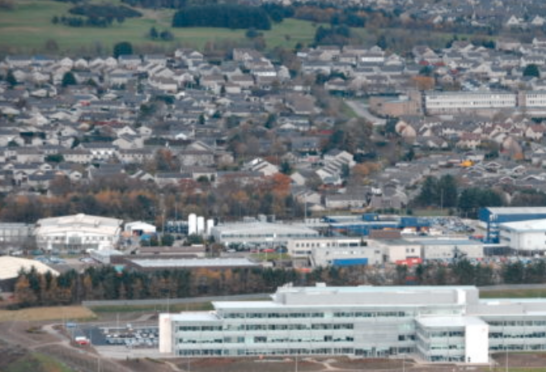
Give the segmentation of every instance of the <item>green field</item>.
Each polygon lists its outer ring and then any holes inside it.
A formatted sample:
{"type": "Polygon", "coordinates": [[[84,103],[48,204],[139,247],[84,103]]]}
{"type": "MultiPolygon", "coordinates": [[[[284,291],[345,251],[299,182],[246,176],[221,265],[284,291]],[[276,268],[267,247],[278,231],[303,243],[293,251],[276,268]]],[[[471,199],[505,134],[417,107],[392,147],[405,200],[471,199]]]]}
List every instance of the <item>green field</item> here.
{"type": "Polygon", "coordinates": [[[528,289],[494,290],[488,290],[480,289],[480,298],[546,298],[546,288],[542,289],[528,289]]]}
{"type": "MultiPolygon", "coordinates": [[[[47,40],[53,40],[58,46],[60,53],[74,54],[110,54],[115,43],[122,41],[130,41],[134,46],[151,50],[155,48],[168,50],[177,47],[189,47],[203,49],[208,42],[210,47],[227,40],[240,44],[249,43],[245,36],[245,30],[236,30],[217,28],[170,28],[173,10],[138,10],[145,14],[142,18],[126,19],[121,25],[114,21],[113,26],[106,28],[85,27],[79,28],[51,24],[51,19],[55,16],[69,15],[68,10],[72,5],[68,3],[44,0],[16,0],[14,10],[0,10],[0,50],[8,54],[55,52],[54,50],[45,50],[47,40]],[[173,42],[151,41],[146,35],[152,26],[159,31],[170,30],[175,38],[173,42]]],[[[293,48],[298,42],[306,44],[312,41],[315,33],[315,26],[310,22],[288,19],[281,23],[274,25],[271,30],[263,32],[267,48],[278,46],[293,48]]]]}
{"type": "Polygon", "coordinates": [[[102,313],[115,313],[138,312],[163,312],[168,310],[172,312],[193,311],[207,311],[213,309],[211,302],[205,302],[203,303],[177,304],[172,304],[168,306],[164,304],[162,305],[121,305],[95,306],[90,308],[94,312],[99,314],[102,313]]]}

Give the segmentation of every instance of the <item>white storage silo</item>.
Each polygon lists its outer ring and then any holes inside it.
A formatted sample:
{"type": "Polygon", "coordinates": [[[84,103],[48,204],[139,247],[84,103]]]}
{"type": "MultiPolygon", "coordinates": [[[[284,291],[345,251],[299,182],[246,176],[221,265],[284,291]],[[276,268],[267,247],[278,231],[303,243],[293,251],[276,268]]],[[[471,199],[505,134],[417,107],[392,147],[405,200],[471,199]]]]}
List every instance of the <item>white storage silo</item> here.
{"type": "Polygon", "coordinates": [[[199,216],[198,218],[197,216],[197,234],[199,234],[200,235],[205,233],[205,220],[203,216],[199,216]]]}
{"type": "Polygon", "coordinates": [[[209,237],[212,233],[212,229],[214,226],[214,219],[209,219],[207,220],[206,229],[206,233],[209,237]]]}
{"type": "Polygon", "coordinates": [[[196,214],[193,214],[193,213],[188,216],[188,235],[198,234],[197,233],[197,218],[196,214]]]}

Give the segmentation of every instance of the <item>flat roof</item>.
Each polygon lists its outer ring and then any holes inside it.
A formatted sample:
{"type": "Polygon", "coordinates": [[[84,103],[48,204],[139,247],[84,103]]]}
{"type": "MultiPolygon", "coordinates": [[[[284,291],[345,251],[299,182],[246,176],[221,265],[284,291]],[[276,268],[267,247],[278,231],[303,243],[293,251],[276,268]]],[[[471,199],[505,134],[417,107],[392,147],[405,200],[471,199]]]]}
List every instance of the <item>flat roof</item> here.
{"type": "Polygon", "coordinates": [[[318,231],[310,228],[302,224],[280,224],[261,222],[250,222],[248,223],[234,223],[218,225],[212,228],[214,232],[215,230],[222,234],[231,233],[235,233],[250,234],[255,233],[259,234],[272,233],[289,233],[293,232],[300,233],[304,233],[318,235],[318,231]]]}
{"type": "Polygon", "coordinates": [[[466,316],[433,316],[429,317],[420,317],[416,319],[417,322],[425,327],[436,327],[441,328],[458,327],[462,327],[470,325],[487,325],[487,323],[478,317],[466,316]]]}
{"type": "Polygon", "coordinates": [[[313,294],[320,293],[389,293],[402,293],[407,294],[429,292],[442,292],[458,290],[477,290],[477,286],[379,286],[363,285],[361,286],[344,286],[346,287],[337,286],[331,287],[327,286],[293,287],[279,287],[276,293],[309,293],[313,294]]]}
{"type": "Polygon", "coordinates": [[[245,258],[208,258],[202,259],[198,258],[194,259],[176,258],[171,259],[131,259],[130,261],[139,266],[146,268],[169,267],[216,267],[239,266],[258,266],[258,264],[245,258]]]}
{"type": "Polygon", "coordinates": [[[215,321],[220,319],[215,312],[209,312],[185,312],[177,314],[171,314],[171,320],[176,321],[215,321]]]}
{"type": "Polygon", "coordinates": [[[482,242],[475,240],[468,240],[470,239],[462,240],[440,239],[424,239],[422,240],[415,240],[415,243],[416,242],[423,245],[483,245],[483,242],[482,242]]]}
{"type": "Polygon", "coordinates": [[[500,225],[502,229],[512,231],[523,232],[546,231],[546,219],[536,219],[534,220],[521,221],[515,222],[511,222],[501,223],[500,225]]]}
{"type": "Polygon", "coordinates": [[[546,207],[487,207],[487,208],[491,213],[496,214],[525,214],[542,213],[546,214],[546,207]]]}

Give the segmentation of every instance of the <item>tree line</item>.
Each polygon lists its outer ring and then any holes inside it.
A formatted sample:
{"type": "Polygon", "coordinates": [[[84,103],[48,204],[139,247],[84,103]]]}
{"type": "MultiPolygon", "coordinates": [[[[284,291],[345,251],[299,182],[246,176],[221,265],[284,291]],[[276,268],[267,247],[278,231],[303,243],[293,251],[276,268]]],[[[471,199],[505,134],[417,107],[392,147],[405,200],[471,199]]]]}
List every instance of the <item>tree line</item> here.
{"type": "Polygon", "coordinates": [[[224,220],[240,219],[244,216],[254,216],[258,214],[275,214],[278,218],[292,219],[303,215],[303,206],[290,195],[290,178],[282,174],[241,182],[237,173],[230,177],[224,177],[215,187],[207,177],[200,178],[199,181],[187,180],[161,188],[154,183],[136,180],[124,174],[98,179],[86,184],[73,184],[66,176],[57,176],[50,184],[49,189],[50,195],[9,195],[0,199],[0,221],[34,223],[41,218],[83,213],[93,215],[109,216],[126,220],[143,220],[162,225],[160,195],[164,197],[166,219],[185,219],[191,213],[224,220]]]}
{"type": "Polygon", "coordinates": [[[225,4],[212,5],[194,6],[185,8],[175,13],[172,23],[172,27],[218,27],[236,29],[245,29],[254,28],[260,30],[267,30],[271,29],[271,23],[267,14],[264,9],[252,6],[225,4]]]}
{"type": "MultiPolygon", "coordinates": [[[[268,268],[239,268],[216,270],[203,268],[192,270],[161,270],[147,273],[130,270],[119,271],[109,265],[102,267],[91,267],[80,273],[71,270],[55,276],[50,273],[40,274],[33,268],[28,271],[21,271],[15,285],[14,294],[16,301],[13,307],[68,305],[87,300],[118,300],[131,299],[174,298],[275,292],[276,288],[287,283],[292,283],[297,286],[311,286],[321,281],[334,286],[372,284],[377,285],[385,282],[382,275],[372,267],[319,267],[310,272],[302,272],[292,269],[268,268]]],[[[404,266],[397,266],[392,277],[386,279],[400,285],[469,285],[484,286],[496,284],[517,284],[546,283],[546,262],[542,260],[534,260],[526,263],[519,261],[509,262],[495,266],[482,263],[474,264],[463,258],[448,264],[432,261],[412,267],[404,266]]]]}
{"type": "Polygon", "coordinates": [[[71,8],[68,12],[75,16],[56,16],[52,17],[51,22],[54,24],[62,24],[71,27],[108,27],[112,25],[115,19],[120,24],[124,22],[126,18],[132,18],[141,17],[142,13],[125,6],[117,6],[106,4],[99,5],[93,4],[85,4],[83,5],[77,5],[71,8]]]}
{"type": "Polygon", "coordinates": [[[192,270],[163,270],[146,273],[129,270],[118,271],[110,265],[96,268],[92,267],[81,273],[71,270],[55,276],[50,273],[40,274],[33,268],[29,271],[22,271],[16,281],[14,294],[16,301],[15,307],[66,305],[88,300],[107,300],[161,298],[181,298],[203,296],[272,292],[278,287],[289,282],[299,285],[318,279],[341,278],[343,274],[341,269],[334,269],[314,275],[302,274],[296,271],[274,268],[237,268],[221,270],[214,270],[203,268],[192,270]]]}
{"type": "Polygon", "coordinates": [[[411,267],[401,265],[396,268],[397,284],[404,284],[409,283],[419,285],[469,285],[484,286],[502,284],[539,284],[546,283],[546,263],[543,259],[537,260],[531,260],[527,262],[517,261],[511,261],[495,265],[484,263],[473,264],[468,260],[464,258],[458,259],[449,264],[435,261],[430,261],[411,267]]]}
{"type": "Polygon", "coordinates": [[[439,178],[430,176],[425,179],[422,185],[419,193],[413,202],[414,205],[424,207],[436,207],[452,209],[457,209],[462,217],[476,218],[479,209],[485,207],[496,207],[505,205],[504,200],[499,190],[489,189],[477,187],[469,187],[460,191],[456,178],[451,175],[445,175],[439,178]]]}

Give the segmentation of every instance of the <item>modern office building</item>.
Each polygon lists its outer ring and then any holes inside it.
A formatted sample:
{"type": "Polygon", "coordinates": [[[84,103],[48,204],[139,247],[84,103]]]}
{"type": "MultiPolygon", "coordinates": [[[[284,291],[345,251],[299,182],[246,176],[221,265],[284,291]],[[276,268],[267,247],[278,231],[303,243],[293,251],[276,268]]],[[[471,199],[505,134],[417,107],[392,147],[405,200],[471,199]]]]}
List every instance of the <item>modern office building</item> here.
{"type": "Polygon", "coordinates": [[[500,225],[504,223],[535,220],[542,219],[546,219],[546,207],[490,207],[480,209],[478,217],[481,222],[485,224],[486,232],[486,242],[491,243],[499,243],[500,239],[500,225]]]}
{"type": "Polygon", "coordinates": [[[329,287],[318,285],[314,287],[295,287],[287,286],[279,288],[270,301],[251,302],[247,301],[213,302],[214,310],[206,312],[189,312],[178,314],[161,314],[159,320],[160,339],[159,344],[160,352],[178,356],[206,357],[223,356],[230,357],[256,355],[344,355],[373,358],[395,356],[407,356],[430,362],[489,363],[489,353],[501,351],[527,351],[546,350],[546,299],[498,299],[480,300],[478,289],[472,286],[406,287],[329,287]]]}

